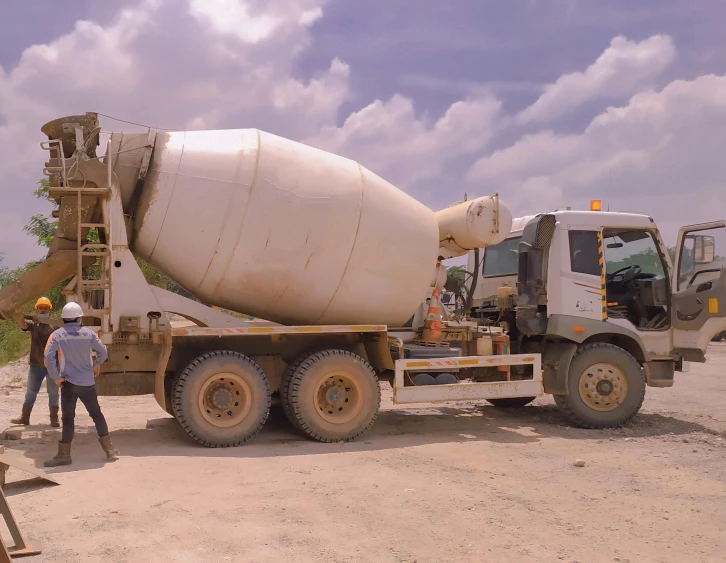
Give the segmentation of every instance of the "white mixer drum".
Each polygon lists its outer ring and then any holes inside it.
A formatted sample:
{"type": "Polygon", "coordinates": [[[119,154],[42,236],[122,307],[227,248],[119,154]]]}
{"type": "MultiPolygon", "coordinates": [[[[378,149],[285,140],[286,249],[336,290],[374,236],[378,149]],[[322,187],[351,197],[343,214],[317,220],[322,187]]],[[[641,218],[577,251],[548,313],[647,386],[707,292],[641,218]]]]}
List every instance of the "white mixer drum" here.
{"type": "Polygon", "coordinates": [[[295,324],[345,324],[380,323],[395,326],[407,322],[427,292],[437,262],[439,229],[432,211],[354,161],[254,129],[158,133],[151,166],[139,203],[134,251],[205,302],[277,322],[295,324]]]}

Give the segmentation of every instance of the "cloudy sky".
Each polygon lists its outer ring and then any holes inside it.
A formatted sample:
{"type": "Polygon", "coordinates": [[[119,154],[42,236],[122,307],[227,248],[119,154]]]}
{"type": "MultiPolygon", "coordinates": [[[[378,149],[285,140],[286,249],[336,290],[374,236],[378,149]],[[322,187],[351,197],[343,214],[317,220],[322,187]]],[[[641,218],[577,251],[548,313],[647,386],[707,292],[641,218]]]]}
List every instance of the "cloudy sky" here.
{"type": "MultiPolygon", "coordinates": [[[[669,243],[681,224],[726,218],[726,3],[722,0],[462,0],[150,0],[93,1],[3,0],[0,7],[0,245],[7,266],[16,266],[45,254],[21,229],[31,215],[51,208],[32,197],[46,155],[38,148],[42,123],[60,116],[93,111],[162,128],[186,129],[255,127],[352,157],[435,210],[469,196],[500,193],[518,216],[565,205],[586,208],[591,198],[601,198],[611,210],[647,212],[655,217],[669,243]]],[[[105,130],[139,129],[103,118],[105,130]]]]}

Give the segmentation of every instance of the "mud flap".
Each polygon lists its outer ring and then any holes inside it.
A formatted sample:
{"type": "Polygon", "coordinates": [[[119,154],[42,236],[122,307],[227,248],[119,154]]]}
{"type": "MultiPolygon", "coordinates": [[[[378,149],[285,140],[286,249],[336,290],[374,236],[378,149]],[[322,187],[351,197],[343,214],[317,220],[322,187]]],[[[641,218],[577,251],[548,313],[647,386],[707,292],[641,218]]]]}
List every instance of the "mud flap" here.
{"type": "Polygon", "coordinates": [[[653,387],[672,387],[674,382],[675,362],[671,361],[648,361],[650,362],[645,362],[643,366],[647,385],[653,387]]]}
{"type": "Polygon", "coordinates": [[[568,395],[567,378],[571,362],[577,350],[577,344],[570,342],[559,342],[557,343],[550,343],[545,345],[543,356],[543,384],[545,393],[556,395],[568,395]]]}

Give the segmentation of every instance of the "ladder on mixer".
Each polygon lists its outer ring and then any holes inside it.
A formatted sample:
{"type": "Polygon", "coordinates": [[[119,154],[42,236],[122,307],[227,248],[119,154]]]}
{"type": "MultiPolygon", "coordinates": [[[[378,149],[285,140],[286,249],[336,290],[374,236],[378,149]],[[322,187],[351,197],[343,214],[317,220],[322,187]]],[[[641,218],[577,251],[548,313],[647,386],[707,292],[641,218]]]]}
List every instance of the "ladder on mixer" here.
{"type": "MultiPolygon", "coordinates": [[[[109,222],[109,207],[110,185],[106,188],[87,188],[85,180],[81,186],[69,186],[67,163],[60,140],[50,140],[41,143],[41,147],[50,152],[50,159],[43,171],[51,183],[55,180],[60,187],[52,187],[53,193],[76,197],[76,250],[77,260],[76,275],[63,293],[75,293],[88,313],[102,318],[104,326],[108,323],[111,299],[111,230],[109,222]],[[101,197],[102,223],[83,222],[82,196],[101,197]],[[99,242],[84,241],[83,234],[84,229],[95,229],[99,237],[99,242]],[[103,305],[99,308],[95,307],[97,292],[103,292],[103,305]],[[86,258],[95,258],[95,262],[84,269],[84,263],[86,258]],[[93,277],[92,266],[97,266],[99,271],[98,278],[93,277]]],[[[80,157],[76,152],[75,159],[80,157]]],[[[70,169],[75,166],[71,162],[70,169]]]]}

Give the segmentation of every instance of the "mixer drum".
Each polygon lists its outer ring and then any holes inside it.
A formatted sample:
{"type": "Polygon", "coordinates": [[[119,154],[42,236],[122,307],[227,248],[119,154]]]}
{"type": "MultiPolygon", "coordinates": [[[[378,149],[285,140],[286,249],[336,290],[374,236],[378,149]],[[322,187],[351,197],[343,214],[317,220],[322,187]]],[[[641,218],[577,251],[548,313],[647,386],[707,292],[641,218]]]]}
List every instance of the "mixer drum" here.
{"type": "Polygon", "coordinates": [[[132,250],[207,303],[287,324],[348,324],[377,323],[400,326],[409,319],[427,292],[436,266],[439,246],[438,224],[434,212],[357,163],[256,129],[159,133],[139,203],[132,250]]]}

